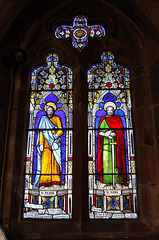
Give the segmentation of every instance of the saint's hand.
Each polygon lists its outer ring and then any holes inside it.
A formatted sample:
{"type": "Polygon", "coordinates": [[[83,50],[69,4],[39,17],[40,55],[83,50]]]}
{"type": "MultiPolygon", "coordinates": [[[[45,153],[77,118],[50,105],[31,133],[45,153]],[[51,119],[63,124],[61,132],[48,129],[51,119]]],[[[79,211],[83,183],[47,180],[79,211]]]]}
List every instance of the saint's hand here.
{"type": "Polygon", "coordinates": [[[115,132],[113,132],[110,134],[113,139],[116,135],[115,132]]]}
{"type": "Polygon", "coordinates": [[[60,141],[60,139],[58,138],[54,141],[57,143],[61,142],[60,141]]]}
{"type": "Polygon", "coordinates": [[[59,135],[57,134],[55,134],[54,137],[56,143],[59,143],[60,142],[59,135]]]}
{"type": "Polygon", "coordinates": [[[55,134],[54,137],[56,139],[58,139],[59,135],[57,134],[55,134]]]}
{"type": "Polygon", "coordinates": [[[105,132],[104,136],[108,138],[112,137],[111,136],[112,131],[110,130],[106,132],[105,132]]]}
{"type": "Polygon", "coordinates": [[[39,147],[41,152],[43,152],[44,148],[44,145],[40,145],[40,147],[39,147]]]}
{"type": "Polygon", "coordinates": [[[104,136],[105,136],[105,133],[103,132],[99,132],[99,135],[104,136]]]}

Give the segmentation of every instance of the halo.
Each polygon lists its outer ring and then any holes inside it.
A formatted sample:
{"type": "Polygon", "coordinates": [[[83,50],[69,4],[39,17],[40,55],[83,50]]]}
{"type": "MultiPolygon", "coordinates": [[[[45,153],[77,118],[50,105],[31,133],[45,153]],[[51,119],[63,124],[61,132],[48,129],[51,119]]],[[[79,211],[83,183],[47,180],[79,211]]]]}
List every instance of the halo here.
{"type": "Polygon", "coordinates": [[[106,112],[106,108],[111,106],[112,107],[113,107],[115,111],[116,107],[116,106],[114,102],[106,102],[104,106],[104,109],[106,112]]]}
{"type": "Polygon", "coordinates": [[[52,102],[48,102],[47,104],[46,102],[44,109],[46,113],[48,107],[52,107],[54,110],[55,112],[56,110],[56,104],[52,102]]]}

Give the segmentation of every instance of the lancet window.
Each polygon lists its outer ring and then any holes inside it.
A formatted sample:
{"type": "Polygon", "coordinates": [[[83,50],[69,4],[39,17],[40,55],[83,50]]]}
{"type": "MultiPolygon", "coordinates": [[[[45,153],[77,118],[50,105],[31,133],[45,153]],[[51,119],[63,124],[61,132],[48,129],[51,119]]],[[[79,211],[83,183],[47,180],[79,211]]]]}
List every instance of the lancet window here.
{"type": "Polygon", "coordinates": [[[90,67],[87,72],[88,94],[88,157],[89,191],[89,217],[92,219],[122,219],[137,218],[137,191],[135,157],[133,124],[132,119],[132,109],[130,85],[130,72],[127,68],[118,64],[114,60],[114,55],[110,52],[104,52],[101,56],[101,62],[90,67]]]}
{"type": "Polygon", "coordinates": [[[59,59],[57,54],[49,54],[46,59],[46,66],[38,67],[31,72],[30,81],[30,94],[29,117],[29,122],[27,134],[26,166],[25,175],[24,203],[23,210],[23,218],[57,219],[68,219],[72,218],[72,156],[73,148],[72,144],[73,140],[73,99],[72,95],[73,79],[73,72],[71,68],[60,64],[59,59]]]}

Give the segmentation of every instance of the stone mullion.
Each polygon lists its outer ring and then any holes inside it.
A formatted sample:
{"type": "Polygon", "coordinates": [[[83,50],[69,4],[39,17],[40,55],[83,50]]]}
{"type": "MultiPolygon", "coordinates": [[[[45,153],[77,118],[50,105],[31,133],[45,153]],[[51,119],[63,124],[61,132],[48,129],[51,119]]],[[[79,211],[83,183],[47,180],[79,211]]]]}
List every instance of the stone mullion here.
{"type": "Polygon", "coordinates": [[[75,70],[74,75],[74,104],[73,117],[74,121],[73,126],[73,139],[74,139],[73,143],[74,147],[73,154],[73,218],[79,231],[83,230],[82,229],[82,225],[83,221],[87,218],[88,210],[88,191],[87,184],[88,180],[87,173],[88,166],[87,159],[87,96],[86,73],[80,69],[75,70]]]}

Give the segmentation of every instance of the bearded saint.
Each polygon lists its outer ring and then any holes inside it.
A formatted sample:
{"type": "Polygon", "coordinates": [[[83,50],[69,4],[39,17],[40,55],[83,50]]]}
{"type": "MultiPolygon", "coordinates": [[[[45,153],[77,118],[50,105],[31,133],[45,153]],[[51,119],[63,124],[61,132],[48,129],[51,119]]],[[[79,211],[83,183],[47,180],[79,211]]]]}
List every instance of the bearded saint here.
{"type": "Polygon", "coordinates": [[[36,148],[37,146],[37,166],[35,180],[33,187],[33,188],[37,190],[40,186],[48,186],[54,184],[60,184],[61,182],[60,172],[62,171],[61,154],[61,148],[60,137],[63,133],[61,120],[59,116],[55,116],[54,113],[56,110],[56,104],[52,102],[50,102],[45,105],[45,109],[46,115],[42,116],[38,127],[39,131],[38,134],[36,148]]]}
{"type": "Polygon", "coordinates": [[[98,138],[97,162],[97,173],[101,182],[107,184],[113,184],[113,176],[112,174],[115,174],[115,181],[116,187],[121,187],[121,185],[127,185],[126,167],[125,146],[124,135],[123,124],[120,117],[114,114],[115,108],[116,110],[116,105],[112,102],[107,102],[104,106],[104,110],[106,111],[107,115],[102,117],[99,123],[98,138]],[[113,160],[115,166],[114,173],[113,172],[113,160]],[[112,143],[114,146],[113,150],[112,148],[112,143]],[[111,152],[114,151],[114,153],[111,152]]]}

